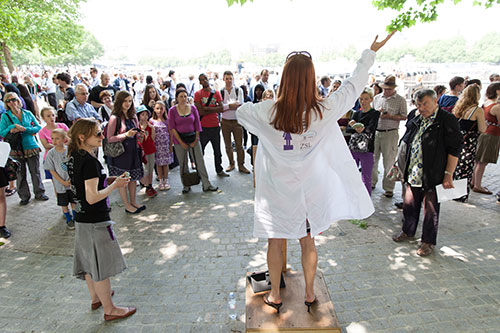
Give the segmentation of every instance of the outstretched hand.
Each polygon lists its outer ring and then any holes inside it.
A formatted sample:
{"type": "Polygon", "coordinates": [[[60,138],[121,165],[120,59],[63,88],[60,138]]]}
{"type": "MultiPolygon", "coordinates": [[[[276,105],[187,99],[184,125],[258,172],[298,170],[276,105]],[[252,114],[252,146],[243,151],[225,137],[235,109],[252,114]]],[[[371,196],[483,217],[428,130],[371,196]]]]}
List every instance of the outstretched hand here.
{"type": "Polygon", "coordinates": [[[370,48],[372,50],[375,52],[377,52],[380,48],[384,46],[389,39],[397,32],[395,31],[393,31],[383,40],[381,42],[377,42],[378,36],[378,34],[375,38],[370,48]]]}

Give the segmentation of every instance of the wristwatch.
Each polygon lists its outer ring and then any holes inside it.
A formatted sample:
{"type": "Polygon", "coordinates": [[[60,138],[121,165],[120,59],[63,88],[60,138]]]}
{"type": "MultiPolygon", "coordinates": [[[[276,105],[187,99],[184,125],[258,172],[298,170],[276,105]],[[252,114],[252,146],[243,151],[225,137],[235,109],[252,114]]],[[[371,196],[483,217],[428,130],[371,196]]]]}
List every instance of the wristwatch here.
{"type": "Polygon", "coordinates": [[[453,173],[446,170],[445,169],[444,173],[449,175],[453,175],[453,173]]]}

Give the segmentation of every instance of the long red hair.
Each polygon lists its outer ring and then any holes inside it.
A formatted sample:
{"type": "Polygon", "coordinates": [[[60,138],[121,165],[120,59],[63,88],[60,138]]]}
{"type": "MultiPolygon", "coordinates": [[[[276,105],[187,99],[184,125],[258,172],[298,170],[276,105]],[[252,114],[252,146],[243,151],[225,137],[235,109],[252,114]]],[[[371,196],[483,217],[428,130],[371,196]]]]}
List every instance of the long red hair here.
{"type": "Polygon", "coordinates": [[[310,126],[312,114],[313,113],[322,120],[322,114],[320,106],[321,99],[317,91],[315,70],[311,58],[301,54],[297,54],[289,58],[284,67],[280,84],[273,112],[274,114],[271,124],[275,129],[289,133],[300,134],[306,131],[310,126]]]}

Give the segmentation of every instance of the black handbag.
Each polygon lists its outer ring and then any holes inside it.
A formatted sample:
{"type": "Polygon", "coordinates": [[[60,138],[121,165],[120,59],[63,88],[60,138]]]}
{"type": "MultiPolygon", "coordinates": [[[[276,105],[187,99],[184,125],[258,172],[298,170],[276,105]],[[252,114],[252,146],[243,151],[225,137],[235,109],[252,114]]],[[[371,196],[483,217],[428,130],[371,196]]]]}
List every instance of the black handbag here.
{"type": "MultiPolygon", "coordinates": [[[[254,272],[247,277],[250,284],[254,293],[256,293],[264,291],[271,290],[271,282],[269,276],[269,271],[261,271],[259,272],[254,272]]],[[[281,275],[280,288],[284,288],[286,287],[283,274],[282,272],[281,275]]]]}
{"type": "Polygon", "coordinates": [[[196,132],[190,132],[184,133],[178,132],[181,139],[184,143],[189,144],[193,143],[195,141],[196,137],[196,132]]]}
{"type": "MultiPolygon", "coordinates": [[[[9,143],[10,146],[12,151],[21,151],[23,150],[22,143],[22,134],[23,133],[19,132],[14,133],[8,132],[4,139],[5,142],[9,143]]],[[[14,125],[14,123],[12,119],[8,113],[4,114],[9,118],[10,122],[14,125]]]]}
{"type": "MultiPolygon", "coordinates": [[[[193,172],[183,172],[181,176],[181,179],[183,186],[188,187],[199,184],[201,180],[201,178],[197,171],[197,170],[193,172]]],[[[185,164],[189,170],[188,163],[188,157],[189,149],[192,149],[190,148],[189,147],[185,155],[184,166],[185,164]]],[[[194,156],[194,152],[193,150],[193,154],[194,156]]]]}

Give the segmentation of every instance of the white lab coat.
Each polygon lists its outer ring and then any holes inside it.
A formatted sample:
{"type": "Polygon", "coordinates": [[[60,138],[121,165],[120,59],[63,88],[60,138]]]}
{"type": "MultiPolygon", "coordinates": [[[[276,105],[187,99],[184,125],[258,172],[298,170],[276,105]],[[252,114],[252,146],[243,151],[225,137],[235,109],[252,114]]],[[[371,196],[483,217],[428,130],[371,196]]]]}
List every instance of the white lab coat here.
{"type": "Polygon", "coordinates": [[[365,49],[351,77],[343,82],[340,88],[327,99],[322,102],[323,119],[313,119],[307,132],[300,135],[296,134],[289,135],[275,129],[271,125],[273,102],[269,100],[257,104],[247,103],[236,110],[237,121],[249,131],[260,138],[254,163],[256,184],[255,199],[254,236],[261,238],[277,238],[298,239],[306,236],[306,218],[309,222],[312,237],[328,229],[333,222],[342,219],[363,219],[375,212],[371,199],[362,181],[360,173],[347,146],[337,122],[340,117],[352,108],[368,80],[368,70],[374,64],[375,52],[365,49]]]}

